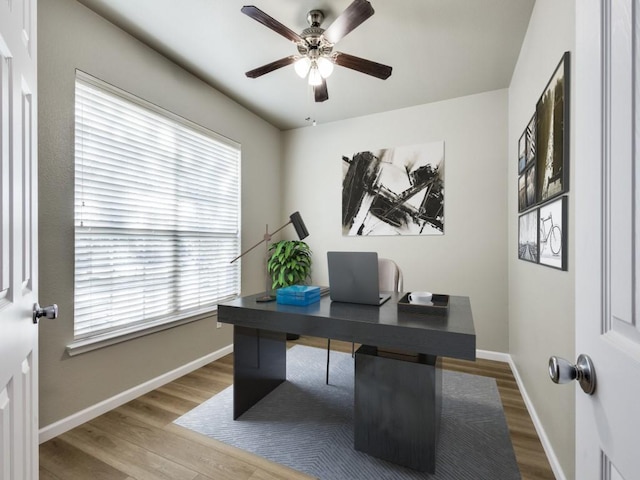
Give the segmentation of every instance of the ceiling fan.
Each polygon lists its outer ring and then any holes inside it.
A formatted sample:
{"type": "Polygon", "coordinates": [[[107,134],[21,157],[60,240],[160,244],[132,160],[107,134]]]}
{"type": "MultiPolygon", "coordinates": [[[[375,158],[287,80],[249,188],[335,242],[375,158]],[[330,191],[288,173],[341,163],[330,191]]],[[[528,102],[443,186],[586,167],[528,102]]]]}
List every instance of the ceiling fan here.
{"type": "Polygon", "coordinates": [[[246,72],[247,77],[256,78],[293,63],[299,76],[308,78],[308,83],[313,86],[315,102],[324,102],[329,98],[325,79],[332,73],[334,64],[361,72],[385,80],[392,74],[392,67],[344,53],[333,50],[335,44],[375,13],[369,1],[365,0],[354,0],[326,30],[320,27],[324,19],[322,10],[311,10],[306,17],[310,26],[298,34],[254,6],[244,6],[240,11],[296,44],[299,55],[291,55],[246,72]]]}

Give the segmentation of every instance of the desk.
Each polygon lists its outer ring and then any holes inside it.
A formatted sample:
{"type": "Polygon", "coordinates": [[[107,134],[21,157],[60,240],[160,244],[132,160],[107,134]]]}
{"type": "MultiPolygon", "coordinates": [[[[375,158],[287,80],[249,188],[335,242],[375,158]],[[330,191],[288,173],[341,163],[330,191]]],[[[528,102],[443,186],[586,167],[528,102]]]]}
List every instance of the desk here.
{"type": "MultiPolygon", "coordinates": [[[[475,360],[475,335],[469,297],[451,296],[448,317],[398,312],[397,302],[404,294],[396,292],[382,307],[333,302],[326,295],[318,302],[308,306],[297,306],[255,302],[258,295],[240,298],[218,305],[218,322],[234,324],[234,419],[236,419],[286,379],[286,333],[323,337],[364,344],[358,352],[356,368],[355,432],[356,449],[415,468],[433,472],[435,468],[435,443],[439,421],[439,398],[440,390],[437,357],[444,356],[470,360],[475,360]],[[367,371],[380,372],[380,362],[384,362],[384,370],[390,363],[379,357],[371,363],[371,355],[384,348],[420,353],[426,368],[434,370],[426,373],[428,390],[434,398],[427,405],[430,411],[430,432],[427,441],[428,454],[418,451],[419,456],[428,458],[425,465],[422,460],[417,464],[394,457],[393,452],[404,449],[405,445],[388,445],[380,450],[379,440],[368,446],[366,439],[380,436],[368,430],[372,425],[381,423],[372,418],[368,424],[358,422],[360,410],[373,411],[370,405],[358,401],[358,385],[362,383],[365,392],[381,378],[366,379],[367,371]],[[358,438],[365,438],[365,444],[358,444],[358,438]]],[[[413,373],[394,375],[398,389],[397,378],[411,378],[413,373]]],[[[377,411],[385,410],[383,405],[378,405],[377,411]]]]}

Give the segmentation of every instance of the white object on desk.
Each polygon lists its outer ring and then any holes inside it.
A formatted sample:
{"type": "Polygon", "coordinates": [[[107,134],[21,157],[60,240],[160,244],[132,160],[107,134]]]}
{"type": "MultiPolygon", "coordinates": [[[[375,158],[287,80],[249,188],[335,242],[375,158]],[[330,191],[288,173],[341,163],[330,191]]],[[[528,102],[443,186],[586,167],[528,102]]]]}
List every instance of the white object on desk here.
{"type": "Polygon", "coordinates": [[[412,292],[408,295],[408,299],[411,304],[430,304],[432,299],[432,293],[428,292],[412,292]]]}

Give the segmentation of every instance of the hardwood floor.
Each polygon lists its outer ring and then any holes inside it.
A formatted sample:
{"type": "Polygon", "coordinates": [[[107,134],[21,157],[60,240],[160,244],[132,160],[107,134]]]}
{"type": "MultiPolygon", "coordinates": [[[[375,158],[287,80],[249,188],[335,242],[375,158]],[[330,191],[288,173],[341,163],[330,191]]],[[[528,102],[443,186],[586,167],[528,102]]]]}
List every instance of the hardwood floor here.
{"type": "MultiPolygon", "coordinates": [[[[156,479],[179,480],[252,480],[307,479],[312,477],[203,436],[173,424],[174,420],[225,388],[232,384],[232,355],[228,355],[49,441],[40,445],[40,480],[139,480],[156,479]]],[[[496,378],[520,472],[524,480],[546,480],[555,478],[509,367],[506,363],[478,359],[474,362],[443,359],[443,368],[468,373],[496,378]]],[[[327,340],[308,337],[304,337],[290,344],[297,343],[325,348],[327,340]]],[[[332,341],[332,349],[351,352],[351,343],[332,341]]]]}

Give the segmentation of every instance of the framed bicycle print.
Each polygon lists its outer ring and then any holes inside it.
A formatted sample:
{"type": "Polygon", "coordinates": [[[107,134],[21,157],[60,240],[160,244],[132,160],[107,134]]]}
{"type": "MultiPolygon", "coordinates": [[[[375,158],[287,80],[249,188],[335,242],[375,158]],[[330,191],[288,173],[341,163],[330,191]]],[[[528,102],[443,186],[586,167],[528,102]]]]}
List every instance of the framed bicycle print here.
{"type": "Polygon", "coordinates": [[[570,116],[569,99],[569,52],[565,52],[561,60],[536,105],[536,141],[535,145],[536,167],[536,201],[540,204],[545,202],[568,191],[569,171],[569,120],[570,116]]]}
{"type": "Polygon", "coordinates": [[[563,196],[538,207],[538,241],[539,263],[544,265],[562,270],[567,270],[567,219],[568,203],[567,196],[563,196]]]}
{"type": "Polygon", "coordinates": [[[518,233],[518,257],[519,259],[535,263],[539,262],[538,261],[538,209],[535,209],[525,214],[524,214],[519,217],[518,233]]]}

